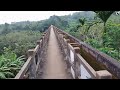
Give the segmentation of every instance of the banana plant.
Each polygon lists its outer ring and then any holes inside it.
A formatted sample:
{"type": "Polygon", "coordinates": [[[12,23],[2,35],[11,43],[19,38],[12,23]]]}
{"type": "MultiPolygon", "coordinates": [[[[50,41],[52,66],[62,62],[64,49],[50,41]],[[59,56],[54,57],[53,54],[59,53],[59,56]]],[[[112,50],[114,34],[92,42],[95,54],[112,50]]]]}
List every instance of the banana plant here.
{"type": "Polygon", "coordinates": [[[0,79],[12,78],[15,77],[15,76],[21,68],[24,63],[23,59],[24,60],[25,59],[24,56],[17,57],[17,55],[12,51],[8,48],[4,48],[4,55],[3,53],[0,57],[0,79]]]}

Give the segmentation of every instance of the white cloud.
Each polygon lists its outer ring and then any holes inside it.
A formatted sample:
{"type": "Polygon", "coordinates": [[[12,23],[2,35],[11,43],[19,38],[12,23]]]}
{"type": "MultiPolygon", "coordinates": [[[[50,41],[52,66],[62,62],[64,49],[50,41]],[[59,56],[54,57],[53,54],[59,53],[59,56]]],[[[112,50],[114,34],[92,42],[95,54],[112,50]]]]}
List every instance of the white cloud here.
{"type": "Polygon", "coordinates": [[[29,20],[30,21],[37,21],[45,19],[47,19],[51,16],[54,15],[58,15],[59,16],[71,14],[75,12],[80,12],[78,11],[0,11],[0,24],[2,24],[6,22],[9,23],[14,22],[25,21],[29,20]]]}

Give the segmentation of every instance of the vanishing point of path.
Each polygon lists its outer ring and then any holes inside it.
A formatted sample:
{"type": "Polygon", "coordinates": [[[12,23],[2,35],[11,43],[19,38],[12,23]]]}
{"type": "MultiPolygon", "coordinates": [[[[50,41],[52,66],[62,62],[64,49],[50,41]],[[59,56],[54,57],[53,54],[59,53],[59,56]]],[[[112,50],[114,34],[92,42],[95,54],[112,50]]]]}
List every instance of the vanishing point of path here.
{"type": "Polygon", "coordinates": [[[63,57],[59,48],[59,47],[56,36],[55,35],[53,28],[51,28],[50,33],[49,41],[48,44],[47,55],[46,59],[45,66],[43,74],[43,79],[70,79],[70,77],[65,69],[66,69],[66,65],[64,59],[63,61],[63,57]]]}

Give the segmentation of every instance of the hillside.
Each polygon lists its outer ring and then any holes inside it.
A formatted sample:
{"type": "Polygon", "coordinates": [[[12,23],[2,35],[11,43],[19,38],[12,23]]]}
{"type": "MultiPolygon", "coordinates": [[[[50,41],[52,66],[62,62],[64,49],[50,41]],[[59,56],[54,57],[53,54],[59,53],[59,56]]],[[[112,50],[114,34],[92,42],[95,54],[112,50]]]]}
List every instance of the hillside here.
{"type": "MultiPolygon", "coordinates": [[[[72,14],[72,15],[59,16],[53,15],[55,16],[50,16],[50,18],[45,20],[37,21],[32,22],[34,21],[31,22],[31,21],[14,22],[13,21],[10,25],[9,23],[9,29],[12,30],[19,30],[17,31],[26,30],[41,31],[41,32],[48,28],[51,24],[52,24],[58,27],[59,28],[64,29],[68,27],[70,27],[68,26],[72,23],[77,23],[78,21],[78,19],[83,18],[88,18],[86,19],[90,20],[94,19],[95,13],[90,11],[86,11],[88,12],[77,12],[72,14]]],[[[3,29],[4,25],[2,25],[4,24],[0,25],[0,30],[2,31],[4,28],[3,29]]]]}

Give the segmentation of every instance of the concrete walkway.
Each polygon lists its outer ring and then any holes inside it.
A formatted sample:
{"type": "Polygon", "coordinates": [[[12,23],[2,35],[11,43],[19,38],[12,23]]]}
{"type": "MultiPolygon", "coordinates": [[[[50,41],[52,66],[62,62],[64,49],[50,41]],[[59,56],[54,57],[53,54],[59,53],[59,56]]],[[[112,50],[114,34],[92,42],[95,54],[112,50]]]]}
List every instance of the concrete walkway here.
{"type": "Polygon", "coordinates": [[[63,62],[63,57],[60,51],[56,36],[55,35],[53,28],[51,28],[49,40],[47,52],[47,55],[45,64],[44,68],[45,66],[43,74],[43,79],[70,79],[69,74],[68,76],[66,69],[65,71],[66,65],[64,61],[63,62]]]}

